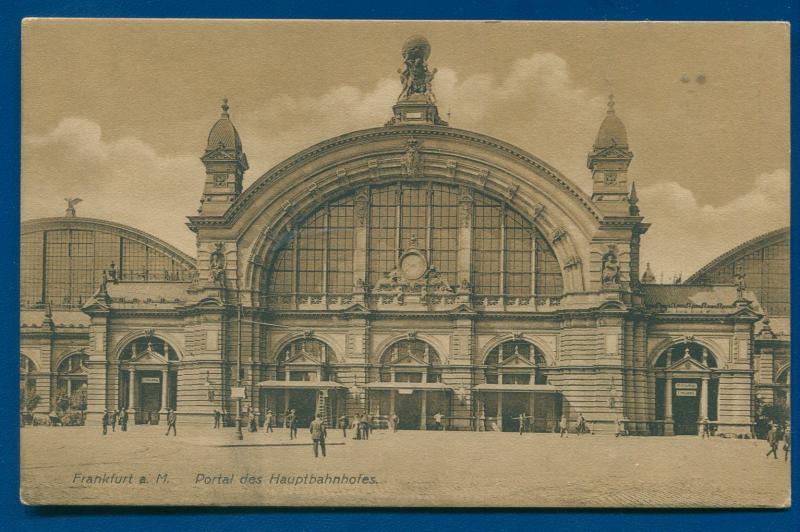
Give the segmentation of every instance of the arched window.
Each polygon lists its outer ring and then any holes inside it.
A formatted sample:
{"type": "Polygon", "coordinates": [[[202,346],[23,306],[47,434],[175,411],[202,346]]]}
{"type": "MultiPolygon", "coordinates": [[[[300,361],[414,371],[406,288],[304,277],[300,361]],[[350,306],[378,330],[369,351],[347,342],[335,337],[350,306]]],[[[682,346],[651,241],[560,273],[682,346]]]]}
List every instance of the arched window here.
{"type": "Polygon", "coordinates": [[[367,254],[366,283],[373,288],[399,266],[398,259],[412,246],[424,257],[428,268],[435,269],[438,278],[451,289],[467,279],[458,279],[458,243],[465,196],[473,206],[466,211],[472,226],[470,257],[471,283],[475,294],[521,296],[560,296],[563,291],[561,270],[550,244],[526,217],[503,202],[475,190],[464,196],[458,186],[434,182],[416,181],[373,186],[336,199],[311,213],[296,230],[285,236],[264,272],[263,286],[269,295],[351,294],[354,288],[355,216],[357,204],[367,231],[367,254]]]}
{"type": "Polygon", "coordinates": [[[544,353],[535,345],[524,340],[510,340],[502,343],[490,350],[485,359],[486,371],[486,382],[490,384],[547,384],[547,374],[536,370],[546,365],[544,353]]]}
{"type": "Polygon", "coordinates": [[[690,342],[688,343],[678,344],[668,349],[661,354],[655,362],[654,367],[659,368],[666,368],[688,356],[697,362],[708,368],[717,368],[717,364],[716,357],[706,348],[700,344],[690,342]]]}
{"type": "Polygon", "coordinates": [[[334,380],[335,375],[330,364],[333,360],[333,355],[328,345],[319,340],[311,338],[296,339],[281,350],[276,358],[276,380],[282,380],[297,381],[334,380]]]}
{"type": "Polygon", "coordinates": [[[36,394],[36,381],[34,374],[37,370],[35,363],[26,355],[20,353],[20,406],[23,411],[32,411],[38,404],[38,394],[36,394]]]}
{"type": "Polygon", "coordinates": [[[426,382],[433,383],[441,381],[440,357],[434,348],[426,342],[413,338],[396,341],[386,348],[381,358],[381,381],[388,382],[426,382]]]}
{"type": "Polygon", "coordinates": [[[87,400],[86,396],[88,381],[88,372],[87,365],[89,358],[86,353],[80,352],[67,357],[57,366],[57,395],[56,400],[59,404],[55,405],[61,410],[85,410],[87,406],[87,400]]]}
{"type": "Polygon", "coordinates": [[[154,336],[142,336],[128,343],[119,356],[120,361],[126,361],[134,359],[140,354],[147,350],[149,345],[150,350],[164,357],[170,362],[178,362],[179,358],[175,349],[169,343],[162,339],[154,336]]]}

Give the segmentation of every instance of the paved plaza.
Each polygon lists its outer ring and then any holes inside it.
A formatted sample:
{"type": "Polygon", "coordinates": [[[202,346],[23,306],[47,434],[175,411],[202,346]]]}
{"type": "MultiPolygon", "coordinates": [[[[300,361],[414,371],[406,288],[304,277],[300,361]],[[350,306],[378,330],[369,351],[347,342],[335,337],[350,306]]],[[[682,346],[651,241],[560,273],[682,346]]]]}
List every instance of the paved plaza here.
{"type": "Polygon", "coordinates": [[[343,504],[365,506],[551,506],[606,507],[633,506],[688,507],[783,506],[790,500],[790,463],[765,457],[768,445],[763,441],[689,437],[616,437],[603,435],[572,435],[563,439],[556,434],[479,433],[462,432],[376,431],[367,442],[343,438],[339,430],[329,431],[327,458],[314,459],[308,430],[300,430],[299,439],[291,442],[288,432],[279,428],[274,434],[245,433],[243,442],[236,441],[234,430],[178,426],[178,437],[166,437],[162,426],[134,426],[125,434],[118,430],[104,437],[96,427],[26,427],[22,429],[22,498],[32,504],[258,505],[323,506],[343,504]]]}

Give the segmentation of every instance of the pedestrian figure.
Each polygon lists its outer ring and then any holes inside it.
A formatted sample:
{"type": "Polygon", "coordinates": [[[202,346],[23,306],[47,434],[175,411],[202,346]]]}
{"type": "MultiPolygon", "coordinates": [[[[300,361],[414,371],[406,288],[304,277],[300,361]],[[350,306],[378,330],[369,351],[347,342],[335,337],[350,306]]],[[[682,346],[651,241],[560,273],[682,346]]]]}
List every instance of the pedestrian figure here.
{"type": "Polygon", "coordinates": [[[325,457],[326,455],[325,441],[326,437],[326,428],[320,414],[316,414],[315,418],[310,425],[310,431],[312,436],[314,456],[319,457],[319,451],[321,448],[322,456],[325,457]]]}
{"type": "Polygon", "coordinates": [[[265,416],[265,420],[264,424],[265,428],[265,433],[269,433],[273,432],[273,412],[269,408],[265,416]]]}
{"type": "Polygon", "coordinates": [[[398,414],[394,413],[390,415],[390,422],[392,430],[392,432],[397,432],[399,423],[399,419],[398,414]]]}
{"type": "Polygon", "coordinates": [[[562,415],[560,423],[560,437],[564,437],[566,434],[568,438],[568,420],[566,416],[567,415],[562,415]]]}
{"type": "Polygon", "coordinates": [[[249,429],[250,432],[256,432],[257,430],[257,426],[256,415],[254,411],[250,410],[249,413],[248,421],[249,429]]]}
{"type": "Polygon", "coordinates": [[[584,432],[588,432],[588,428],[587,428],[585,419],[581,413],[578,414],[576,431],[578,435],[579,435],[584,432]]]}
{"type": "Polygon", "coordinates": [[[283,417],[284,423],[284,428],[289,428],[290,426],[290,412],[288,408],[284,411],[283,417]]]}
{"type": "Polygon", "coordinates": [[[346,415],[342,415],[339,419],[339,426],[342,430],[343,435],[343,439],[347,437],[347,431],[348,419],[346,415]]]}
{"type": "Polygon", "coordinates": [[[369,414],[365,413],[360,419],[360,423],[361,439],[368,440],[369,438],[369,414]]]}
{"type": "Polygon", "coordinates": [[[702,421],[702,438],[709,438],[711,437],[710,430],[709,421],[708,417],[704,417],[702,421]]]}
{"type": "Polygon", "coordinates": [[[434,414],[435,430],[444,430],[443,419],[444,416],[438,410],[436,414],[434,414]]]}
{"type": "Polygon", "coordinates": [[[778,432],[776,424],[771,424],[770,429],[767,434],[766,440],[770,447],[770,449],[766,454],[767,458],[771,453],[777,460],[777,451],[779,443],[778,432]]]}
{"type": "Polygon", "coordinates": [[[790,433],[790,429],[788,425],[784,433],[783,440],[784,444],[783,445],[784,455],[785,461],[788,461],[789,452],[790,452],[791,441],[790,433]]]}
{"type": "Polygon", "coordinates": [[[295,439],[297,435],[297,418],[296,413],[294,409],[291,409],[289,416],[289,421],[290,439],[295,439]]]}
{"type": "Polygon", "coordinates": [[[366,412],[363,419],[365,423],[365,430],[367,435],[367,439],[369,439],[369,435],[370,436],[373,429],[372,422],[372,415],[366,412]]]}
{"type": "Polygon", "coordinates": [[[625,423],[623,418],[617,414],[616,421],[616,430],[615,437],[623,436],[627,436],[627,431],[625,427],[625,423]]]}
{"type": "Polygon", "coordinates": [[[121,431],[127,431],[128,417],[129,416],[127,410],[123,407],[120,412],[119,420],[121,431]]]}
{"type": "Polygon", "coordinates": [[[170,430],[172,430],[174,436],[176,436],[176,414],[174,410],[168,408],[167,417],[167,431],[165,435],[169,434],[170,430]]]}
{"type": "Polygon", "coordinates": [[[355,433],[354,435],[354,439],[358,440],[362,439],[362,435],[361,414],[357,412],[354,417],[353,428],[355,433]]]}
{"type": "Polygon", "coordinates": [[[519,435],[522,435],[524,431],[525,422],[526,416],[524,413],[520,413],[515,419],[518,421],[519,425],[519,435]]]}
{"type": "Polygon", "coordinates": [[[109,415],[107,410],[104,410],[104,415],[103,413],[102,421],[103,435],[107,435],[107,431],[109,423],[109,415]]]}
{"type": "Polygon", "coordinates": [[[115,432],[118,416],[118,412],[116,409],[112,412],[110,422],[112,430],[112,432],[115,432]]]}
{"type": "Polygon", "coordinates": [[[218,409],[214,409],[214,423],[213,428],[218,429],[220,428],[221,413],[218,409]]]}

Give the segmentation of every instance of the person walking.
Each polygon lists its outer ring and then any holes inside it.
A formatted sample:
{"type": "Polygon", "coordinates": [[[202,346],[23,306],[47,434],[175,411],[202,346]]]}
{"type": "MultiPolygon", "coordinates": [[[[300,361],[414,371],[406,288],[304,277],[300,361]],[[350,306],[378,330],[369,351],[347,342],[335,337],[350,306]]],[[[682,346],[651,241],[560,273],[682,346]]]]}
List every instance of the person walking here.
{"type": "Polygon", "coordinates": [[[369,425],[369,414],[365,413],[360,420],[361,438],[365,440],[369,439],[370,426],[369,425]]]}
{"type": "Polygon", "coordinates": [[[578,435],[579,435],[584,432],[588,432],[585,419],[581,413],[578,414],[576,431],[578,435]]]}
{"type": "Polygon", "coordinates": [[[518,421],[519,425],[519,435],[522,435],[524,431],[526,415],[524,413],[520,413],[515,419],[518,421]]]}
{"type": "Polygon", "coordinates": [[[107,435],[108,428],[109,422],[109,415],[107,410],[104,410],[104,413],[102,419],[102,423],[103,435],[107,435]]]}
{"type": "Polygon", "coordinates": [[[702,420],[702,438],[709,438],[709,440],[711,436],[710,431],[709,421],[708,417],[704,417],[702,420]]]}
{"type": "Polygon", "coordinates": [[[392,432],[397,432],[398,430],[399,421],[399,417],[396,413],[392,413],[390,416],[390,421],[392,432]]]}
{"type": "Polygon", "coordinates": [[[435,424],[435,430],[444,430],[443,420],[443,416],[440,411],[437,411],[433,416],[435,424]]]}
{"type": "Polygon", "coordinates": [[[215,408],[214,413],[214,426],[215,430],[220,428],[221,414],[219,410],[215,408]]]}
{"type": "Polygon", "coordinates": [[[568,438],[568,420],[566,416],[567,415],[562,415],[560,423],[560,437],[564,438],[565,434],[568,438]]]}
{"type": "Polygon", "coordinates": [[[265,428],[265,433],[272,433],[273,431],[273,413],[271,409],[268,409],[268,410],[265,416],[264,426],[265,428]]]}
{"type": "Polygon", "coordinates": [[[319,451],[321,450],[323,458],[326,457],[325,438],[326,440],[326,429],[324,421],[321,418],[321,414],[316,414],[315,418],[311,423],[310,428],[313,444],[313,450],[315,458],[319,457],[319,451]]]}
{"type": "Polygon", "coordinates": [[[112,432],[115,432],[115,430],[118,418],[118,412],[115,408],[111,414],[110,423],[112,430],[112,432]]]}
{"type": "Polygon", "coordinates": [[[790,428],[787,426],[784,433],[783,439],[783,443],[784,457],[785,461],[788,461],[788,457],[790,452],[791,443],[790,428]]]}
{"type": "Polygon", "coordinates": [[[348,419],[345,413],[339,418],[339,426],[342,430],[343,435],[343,439],[347,437],[347,433],[348,419]]]}
{"type": "Polygon", "coordinates": [[[256,414],[252,409],[249,411],[248,418],[248,424],[249,432],[257,432],[257,427],[256,414]]]}
{"type": "Polygon", "coordinates": [[[358,440],[362,439],[362,433],[361,435],[362,430],[361,423],[361,413],[356,413],[354,417],[353,425],[354,435],[354,439],[358,440]]]}
{"type": "Polygon", "coordinates": [[[128,414],[127,410],[123,407],[120,412],[119,420],[121,431],[126,432],[127,430],[128,418],[128,414]]]}
{"type": "Polygon", "coordinates": [[[297,417],[296,412],[293,408],[290,412],[288,425],[289,425],[290,437],[291,441],[297,437],[297,417]]]}
{"type": "Polygon", "coordinates": [[[779,441],[777,426],[774,423],[770,425],[770,429],[767,434],[766,440],[770,447],[770,449],[766,455],[768,458],[771,453],[777,460],[777,452],[779,441]]]}
{"type": "Polygon", "coordinates": [[[171,429],[175,437],[176,435],[176,425],[177,417],[175,411],[171,409],[168,409],[167,416],[167,432],[164,434],[168,436],[171,429]]]}

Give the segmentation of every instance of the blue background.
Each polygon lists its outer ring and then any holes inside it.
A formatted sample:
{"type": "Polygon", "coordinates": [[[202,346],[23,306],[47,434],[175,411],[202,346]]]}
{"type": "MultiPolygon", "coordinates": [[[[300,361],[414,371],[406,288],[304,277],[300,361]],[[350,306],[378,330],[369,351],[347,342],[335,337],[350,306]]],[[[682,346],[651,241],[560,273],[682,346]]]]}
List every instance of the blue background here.
{"type": "MultiPolygon", "coordinates": [[[[465,530],[503,529],[507,531],[548,529],[625,530],[660,530],[674,527],[683,530],[800,530],[799,510],[779,511],[689,511],[491,510],[457,510],[425,511],[378,509],[361,510],[210,508],[28,508],[18,502],[19,466],[17,370],[18,310],[20,95],[20,19],[30,16],[55,17],[115,17],[441,19],[672,20],[786,20],[797,23],[798,6],[795,0],[643,1],[587,0],[567,2],[551,1],[505,1],[471,0],[422,1],[402,0],[380,4],[377,0],[304,2],[302,6],[288,0],[276,2],[239,0],[182,0],[121,2],[82,0],[14,1],[0,3],[0,147],[2,151],[0,207],[0,248],[4,274],[0,286],[0,301],[4,301],[0,331],[5,340],[0,385],[0,432],[0,523],[7,524],[7,530],[29,530],[47,527],[57,530],[149,530],[190,528],[196,530],[274,529],[283,530],[349,530],[360,527],[376,530],[405,528],[417,531],[458,528],[465,530]]],[[[792,148],[796,149],[798,137],[798,91],[792,90],[792,148]]],[[[794,23],[791,32],[793,73],[800,62],[800,40],[794,23]]],[[[797,237],[798,229],[794,222],[798,202],[792,201],[792,240],[797,237]]],[[[798,197],[796,164],[792,167],[793,201],[798,197]]],[[[796,486],[798,469],[796,459],[793,465],[793,479],[796,486]]],[[[792,324],[793,337],[800,340],[797,323],[792,324]]],[[[709,477],[709,489],[713,489],[714,479],[709,477]]],[[[798,282],[791,292],[796,299],[798,282]]]]}

